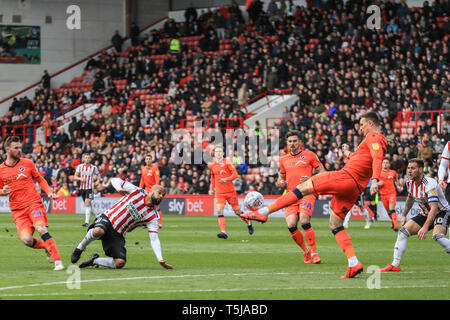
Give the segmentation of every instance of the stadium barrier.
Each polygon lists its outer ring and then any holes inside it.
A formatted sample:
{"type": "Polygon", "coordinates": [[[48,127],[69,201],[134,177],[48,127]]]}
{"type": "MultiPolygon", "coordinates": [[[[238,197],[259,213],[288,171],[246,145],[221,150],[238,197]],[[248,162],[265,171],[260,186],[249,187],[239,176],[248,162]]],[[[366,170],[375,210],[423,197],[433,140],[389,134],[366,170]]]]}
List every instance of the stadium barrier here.
{"type": "MultiPolygon", "coordinates": [[[[207,216],[217,216],[214,197],[209,195],[167,195],[163,200],[160,207],[164,215],[207,216]]],[[[55,200],[51,200],[47,197],[43,197],[43,202],[47,213],[54,214],[84,214],[84,204],[81,197],[61,197],[55,200]]],[[[93,212],[96,214],[104,212],[120,199],[120,196],[110,196],[106,197],[95,197],[92,203],[93,212]]],[[[316,200],[312,218],[329,218],[330,210],[330,200],[316,200]]],[[[0,212],[11,212],[9,208],[9,197],[0,197],[0,212]]],[[[381,202],[380,202],[377,207],[379,220],[390,221],[390,220],[381,202]]],[[[353,206],[351,219],[364,220],[364,215],[357,206],[353,206]]],[[[396,208],[400,221],[405,203],[405,198],[398,198],[396,208]]],[[[274,196],[264,195],[265,206],[275,201],[280,196],[274,196]]],[[[228,203],[224,210],[224,216],[236,216],[228,203]]],[[[408,216],[408,218],[415,216],[419,213],[419,209],[415,203],[408,216]]],[[[284,217],[284,209],[271,214],[271,217],[284,217]]],[[[240,207],[245,211],[243,203],[244,196],[238,196],[240,207]]]]}

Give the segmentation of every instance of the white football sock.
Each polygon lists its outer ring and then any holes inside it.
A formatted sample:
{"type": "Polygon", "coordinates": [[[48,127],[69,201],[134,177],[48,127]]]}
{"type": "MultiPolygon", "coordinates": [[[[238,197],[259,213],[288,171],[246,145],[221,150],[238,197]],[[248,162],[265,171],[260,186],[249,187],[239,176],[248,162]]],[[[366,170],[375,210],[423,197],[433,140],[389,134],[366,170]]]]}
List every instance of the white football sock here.
{"type": "Polygon", "coordinates": [[[364,217],[365,215],[366,223],[369,224],[371,222],[369,213],[367,209],[365,207],[363,210],[364,217]]]}
{"type": "Polygon", "coordinates": [[[349,221],[351,218],[351,211],[349,211],[346,215],[344,220],[344,224],[347,225],[348,225],[349,221]]]}
{"type": "Polygon", "coordinates": [[[433,240],[434,240],[441,245],[442,248],[449,254],[450,254],[450,239],[447,239],[445,235],[446,234],[435,234],[437,235],[433,236],[433,240]]]}
{"type": "Polygon", "coordinates": [[[90,219],[91,210],[91,206],[87,207],[85,209],[85,223],[89,223],[90,219]]]}
{"type": "Polygon", "coordinates": [[[103,266],[109,268],[115,269],[116,267],[114,262],[114,258],[110,257],[106,257],[108,258],[98,258],[93,261],[93,264],[96,265],[103,266]]]}
{"type": "Polygon", "coordinates": [[[88,245],[93,241],[98,239],[101,237],[94,237],[93,233],[93,229],[89,229],[82,241],[78,244],[77,248],[81,250],[85,250],[88,245]]]}
{"type": "Polygon", "coordinates": [[[348,265],[349,267],[353,267],[357,265],[358,261],[357,257],[356,256],[352,256],[354,257],[348,258],[348,265]]]}
{"type": "Polygon", "coordinates": [[[408,243],[408,239],[410,235],[409,231],[403,227],[399,230],[396,244],[395,242],[394,252],[392,265],[396,267],[399,267],[401,262],[402,257],[407,248],[408,243]]]}

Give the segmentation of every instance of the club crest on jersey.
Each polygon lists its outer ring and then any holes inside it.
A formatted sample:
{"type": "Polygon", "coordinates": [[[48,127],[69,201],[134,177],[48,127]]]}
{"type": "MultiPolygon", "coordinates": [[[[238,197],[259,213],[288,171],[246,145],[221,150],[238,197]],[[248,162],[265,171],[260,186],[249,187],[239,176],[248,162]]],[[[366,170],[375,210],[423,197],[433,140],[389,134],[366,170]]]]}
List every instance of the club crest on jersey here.
{"type": "Polygon", "coordinates": [[[22,165],[19,169],[19,171],[23,172],[24,170],[25,172],[25,169],[22,165]]]}
{"type": "Polygon", "coordinates": [[[373,142],[372,147],[374,150],[379,150],[380,148],[380,147],[379,143],[374,143],[373,142]]]}
{"type": "Polygon", "coordinates": [[[436,196],[437,195],[437,191],[438,190],[434,189],[430,191],[432,192],[431,193],[436,196]]]}

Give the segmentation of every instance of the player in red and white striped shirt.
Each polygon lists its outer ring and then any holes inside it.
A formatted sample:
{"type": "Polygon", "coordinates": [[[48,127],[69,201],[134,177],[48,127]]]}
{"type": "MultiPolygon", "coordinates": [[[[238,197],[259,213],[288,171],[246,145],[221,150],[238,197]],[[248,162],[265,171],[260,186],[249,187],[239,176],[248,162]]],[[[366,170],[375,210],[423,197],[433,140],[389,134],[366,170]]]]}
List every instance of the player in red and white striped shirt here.
{"type": "Polygon", "coordinates": [[[79,195],[81,196],[84,202],[85,206],[85,221],[82,226],[88,226],[92,209],[93,192],[95,184],[99,181],[99,171],[97,167],[91,163],[91,156],[88,154],[84,154],[82,158],[83,162],[77,166],[74,178],[75,180],[80,181],[79,195]]]}
{"type": "Polygon", "coordinates": [[[146,227],[148,231],[152,248],[161,266],[167,269],[173,269],[173,267],[165,262],[162,256],[160,241],[158,235],[158,206],[165,195],[165,190],[161,185],[156,185],[152,187],[149,194],[144,190],[139,188],[128,182],[126,182],[119,178],[112,178],[111,183],[116,190],[124,196],[120,200],[103,214],[97,217],[94,223],[90,226],[86,235],[73,252],[71,259],[72,263],[76,263],[79,259],[81,254],[92,241],[101,239],[104,251],[108,258],[100,258],[98,254],[93,254],[91,258],[80,264],[80,268],[96,265],[111,268],[121,268],[126,264],[125,234],[133,230],[138,227],[146,227]]]}
{"type": "Polygon", "coordinates": [[[446,238],[447,229],[450,221],[450,206],[447,201],[441,188],[435,179],[424,175],[424,161],[418,158],[409,160],[407,171],[408,179],[406,183],[408,194],[401,222],[401,226],[394,248],[394,253],[393,262],[386,267],[380,270],[381,272],[396,271],[400,271],[400,265],[402,257],[407,248],[408,238],[412,235],[418,235],[418,240],[424,240],[429,230],[433,229],[433,238],[446,252],[450,254],[450,239],[446,238]],[[415,202],[420,207],[420,213],[406,223],[406,217],[415,202]]]}

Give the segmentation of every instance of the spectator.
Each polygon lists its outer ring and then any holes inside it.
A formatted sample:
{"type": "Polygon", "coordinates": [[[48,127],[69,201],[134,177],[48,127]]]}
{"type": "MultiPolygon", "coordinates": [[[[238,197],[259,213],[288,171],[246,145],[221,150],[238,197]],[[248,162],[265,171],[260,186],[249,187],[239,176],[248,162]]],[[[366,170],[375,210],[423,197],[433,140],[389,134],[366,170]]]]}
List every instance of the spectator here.
{"type": "Polygon", "coordinates": [[[49,75],[47,70],[44,70],[44,74],[41,79],[41,81],[43,89],[50,89],[51,85],[50,86],[51,79],[50,75],[49,75]]]}
{"type": "Polygon", "coordinates": [[[427,161],[432,162],[433,158],[433,150],[431,146],[430,147],[428,138],[423,138],[421,143],[418,147],[417,158],[422,159],[425,161],[427,161]]]}
{"type": "Polygon", "coordinates": [[[134,22],[131,24],[129,36],[131,40],[131,45],[134,47],[139,45],[139,36],[140,32],[139,28],[135,22],[134,22]]]}
{"type": "Polygon", "coordinates": [[[178,186],[177,185],[177,181],[175,180],[171,180],[170,182],[170,186],[168,190],[167,194],[182,194],[182,192],[178,186]]]}
{"type": "Polygon", "coordinates": [[[111,42],[113,45],[117,53],[118,52],[122,52],[123,39],[121,35],[120,35],[118,30],[117,29],[114,33],[113,38],[112,36],[111,42]]]}

